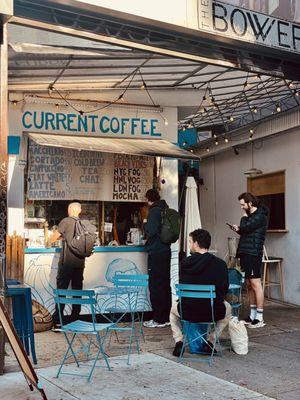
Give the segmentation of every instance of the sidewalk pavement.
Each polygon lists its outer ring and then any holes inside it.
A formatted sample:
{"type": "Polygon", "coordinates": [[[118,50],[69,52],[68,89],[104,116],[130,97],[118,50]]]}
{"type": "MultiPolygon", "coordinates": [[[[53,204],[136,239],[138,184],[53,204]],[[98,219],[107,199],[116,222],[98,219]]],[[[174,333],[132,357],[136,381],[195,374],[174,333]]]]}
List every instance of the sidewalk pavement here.
{"type": "MultiPolygon", "coordinates": [[[[37,372],[49,400],[97,400],[101,399],[114,400],[156,400],[160,398],[167,400],[272,400],[271,398],[207,374],[151,353],[144,353],[139,355],[132,355],[130,367],[126,363],[126,358],[122,357],[110,359],[114,371],[109,371],[105,368],[97,368],[91,382],[87,383],[86,378],[67,375],[61,375],[58,379],[54,378],[58,367],[40,368],[37,372]]],[[[5,393],[5,400],[33,400],[42,399],[38,391],[30,392],[21,373],[10,373],[1,377],[1,393],[5,393]]],[[[66,372],[86,374],[85,367],[80,367],[79,372],[75,364],[70,364],[66,366],[66,372]]]]}

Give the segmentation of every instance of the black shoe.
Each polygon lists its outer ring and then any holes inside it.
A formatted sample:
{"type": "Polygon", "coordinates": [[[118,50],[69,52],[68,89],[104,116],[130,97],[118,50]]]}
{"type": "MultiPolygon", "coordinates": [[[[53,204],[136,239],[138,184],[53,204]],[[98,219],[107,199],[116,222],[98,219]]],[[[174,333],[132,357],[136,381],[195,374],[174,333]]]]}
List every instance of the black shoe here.
{"type": "Polygon", "coordinates": [[[247,317],[244,321],[245,325],[249,325],[252,324],[253,320],[249,317],[247,317]]]}
{"type": "MultiPolygon", "coordinates": [[[[173,356],[178,357],[180,357],[183,346],[183,342],[181,341],[180,341],[176,343],[175,346],[174,350],[173,351],[173,356]]],[[[183,355],[184,350],[182,353],[183,355]]]]}
{"type": "Polygon", "coordinates": [[[254,319],[251,324],[248,325],[248,328],[254,329],[264,327],[266,325],[263,320],[261,321],[260,321],[256,319],[254,319]]]}
{"type": "Polygon", "coordinates": [[[206,341],[209,343],[205,343],[202,348],[201,353],[208,354],[206,355],[211,355],[213,350],[213,354],[216,355],[218,354],[218,351],[215,349],[213,349],[214,345],[209,341],[206,341]]]}
{"type": "Polygon", "coordinates": [[[59,324],[53,324],[52,329],[53,332],[61,332],[61,325],[59,324]]]}

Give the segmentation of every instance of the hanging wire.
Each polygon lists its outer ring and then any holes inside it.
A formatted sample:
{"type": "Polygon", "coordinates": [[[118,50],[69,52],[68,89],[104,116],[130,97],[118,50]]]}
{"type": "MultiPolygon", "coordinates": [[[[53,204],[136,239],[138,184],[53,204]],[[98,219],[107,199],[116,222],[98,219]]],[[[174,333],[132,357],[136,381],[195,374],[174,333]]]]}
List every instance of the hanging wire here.
{"type": "Polygon", "coordinates": [[[53,86],[50,85],[49,88],[50,91],[55,91],[64,102],[74,110],[80,114],[82,115],[85,114],[93,113],[104,109],[109,107],[115,104],[124,97],[125,94],[131,85],[132,82],[138,71],[138,69],[136,69],[126,78],[128,79],[131,75],[131,78],[128,84],[121,94],[114,100],[110,102],[109,102],[105,105],[91,110],[85,111],[81,110],[76,107],[64,96],[61,93],[58,89],[53,86]]]}

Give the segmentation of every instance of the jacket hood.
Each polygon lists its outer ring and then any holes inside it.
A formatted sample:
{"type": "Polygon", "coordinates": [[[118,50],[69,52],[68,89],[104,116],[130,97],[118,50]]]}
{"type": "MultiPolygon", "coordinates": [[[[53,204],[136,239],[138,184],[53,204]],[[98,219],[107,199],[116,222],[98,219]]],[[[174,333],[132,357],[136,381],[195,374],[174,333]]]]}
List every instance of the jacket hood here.
{"type": "Polygon", "coordinates": [[[210,263],[215,257],[214,255],[208,252],[203,254],[197,253],[195,253],[190,256],[186,258],[182,261],[182,266],[184,266],[185,273],[188,274],[198,274],[202,272],[202,270],[206,268],[208,263],[210,263]]]}
{"type": "Polygon", "coordinates": [[[258,213],[266,215],[268,218],[269,212],[269,208],[263,204],[261,205],[260,205],[256,211],[258,213]]]}
{"type": "Polygon", "coordinates": [[[154,203],[151,207],[151,208],[156,207],[160,207],[158,208],[164,209],[168,208],[168,205],[165,200],[162,199],[154,203]]]}

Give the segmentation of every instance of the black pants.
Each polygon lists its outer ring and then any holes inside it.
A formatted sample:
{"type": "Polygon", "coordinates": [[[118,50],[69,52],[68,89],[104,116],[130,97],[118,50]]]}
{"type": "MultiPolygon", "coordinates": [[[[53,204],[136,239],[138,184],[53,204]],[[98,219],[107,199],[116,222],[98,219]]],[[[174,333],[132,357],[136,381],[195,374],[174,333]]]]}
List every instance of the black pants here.
{"type": "MultiPolygon", "coordinates": [[[[57,282],[57,289],[67,289],[71,281],[71,288],[77,290],[82,290],[83,286],[83,276],[84,268],[75,268],[66,264],[58,266],[58,271],[56,280],[57,282]]],[[[73,304],[72,307],[71,320],[75,320],[78,319],[81,310],[81,306],[73,304]]],[[[56,325],[60,323],[59,316],[59,310],[56,304],[54,315],[53,313],[53,321],[56,325]]],[[[63,315],[64,306],[62,303],[60,306],[61,314],[63,315]]]]}
{"type": "Polygon", "coordinates": [[[153,254],[148,254],[148,265],[149,283],[150,299],[152,307],[153,313],[153,319],[155,322],[162,323],[169,322],[169,318],[171,307],[171,293],[170,280],[171,258],[171,251],[159,253],[153,254]]]}

